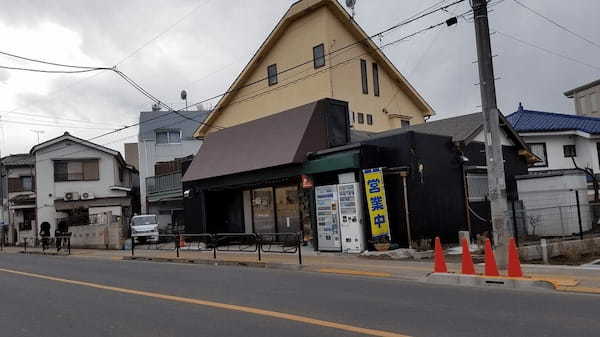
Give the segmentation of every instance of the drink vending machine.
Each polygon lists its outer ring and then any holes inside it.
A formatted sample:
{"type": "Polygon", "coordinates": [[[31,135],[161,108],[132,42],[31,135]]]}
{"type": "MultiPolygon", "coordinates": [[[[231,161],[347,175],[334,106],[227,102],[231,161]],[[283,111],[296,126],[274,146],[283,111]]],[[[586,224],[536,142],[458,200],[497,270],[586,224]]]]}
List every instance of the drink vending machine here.
{"type": "Polygon", "coordinates": [[[316,208],[317,223],[318,245],[320,251],[340,251],[341,247],[340,232],[338,216],[338,194],[337,185],[328,185],[326,186],[318,186],[315,188],[316,208]]]}
{"type": "Polygon", "coordinates": [[[362,202],[360,185],[356,183],[339,184],[338,187],[340,204],[339,208],[342,240],[342,251],[349,253],[360,253],[365,250],[366,246],[364,231],[364,224],[362,202]]]}
{"type": "Polygon", "coordinates": [[[364,221],[362,209],[362,204],[361,191],[359,183],[345,183],[345,184],[322,186],[316,187],[317,217],[317,225],[319,250],[324,251],[341,251],[349,253],[360,253],[366,249],[366,245],[364,233],[364,221]]]}

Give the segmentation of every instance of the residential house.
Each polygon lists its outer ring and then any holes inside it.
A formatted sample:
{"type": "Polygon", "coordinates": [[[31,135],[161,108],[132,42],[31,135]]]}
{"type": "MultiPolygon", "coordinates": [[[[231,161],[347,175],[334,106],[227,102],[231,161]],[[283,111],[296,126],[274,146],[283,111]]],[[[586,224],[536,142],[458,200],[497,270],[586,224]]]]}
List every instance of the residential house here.
{"type": "MultiPolygon", "coordinates": [[[[459,230],[471,230],[473,234],[490,231],[489,221],[472,220],[477,214],[489,217],[489,207],[485,202],[487,187],[485,148],[483,142],[483,118],[480,113],[377,133],[350,129],[349,103],[327,98],[214,132],[210,133],[184,176],[186,227],[187,232],[284,233],[303,231],[305,240],[320,250],[322,231],[338,227],[350,218],[369,236],[373,223],[369,217],[359,214],[368,214],[367,197],[360,189],[365,185],[363,169],[384,168],[385,189],[392,242],[406,246],[408,227],[414,240],[439,236],[448,242],[457,240],[459,230]],[[349,203],[347,193],[328,206],[323,198],[318,198],[317,189],[330,186],[334,190],[343,184],[354,184],[352,196],[358,198],[349,203]],[[351,213],[343,213],[336,219],[338,206],[353,209],[351,213]],[[406,181],[396,172],[392,168],[405,171],[406,181]],[[334,213],[325,216],[318,213],[327,210],[334,213]],[[465,190],[465,180],[469,180],[469,190],[465,190]]],[[[501,116],[507,186],[511,196],[516,198],[514,175],[526,174],[528,162],[534,159],[521,139],[501,116]]],[[[333,191],[328,198],[336,198],[333,191]]]]}
{"type": "Polygon", "coordinates": [[[125,143],[124,146],[124,157],[126,162],[130,165],[137,169],[139,169],[139,160],[138,143],[125,143]]]}
{"type": "Polygon", "coordinates": [[[570,90],[564,93],[566,97],[574,99],[575,109],[577,115],[585,116],[600,117],[600,79],[570,90]]]}
{"type": "Polygon", "coordinates": [[[7,242],[13,244],[19,242],[24,238],[35,238],[37,233],[36,210],[36,197],[35,174],[34,157],[28,154],[16,154],[2,158],[0,166],[0,181],[1,208],[2,218],[6,225],[7,242]]]}
{"type": "Polygon", "coordinates": [[[527,110],[519,103],[518,110],[506,117],[513,127],[525,141],[533,153],[541,160],[530,167],[529,171],[533,172],[557,170],[571,170],[577,167],[592,169],[595,174],[600,173],[600,117],[583,116],[531,110],[527,110]]]}
{"type": "Polygon", "coordinates": [[[141,112],[137,150],[139,155],[140,188],[141,210],[142,214],[157,214],[161,229],[166,229],[171,225],[182,224],[183,203],[181,179],[182,173],[182,162],[186,162],[184,158],[195,155],[203,142],[193,137],[197,124],[205,119],[208,112],[203,110],[187,111],[182,111],[181,115],[153,108],[153,111],[141,112]]]}
{"type": "Polygon", "coordinates": [[[39,223],[46,221],[51,224],[51,230],[53,234],[58,222],[64,220],[70,225],[78,225],[89,224],[90,219],[94,214],[112,213],[113,216],[122,217],[124,224],[134,212],[134,182],[136,178],[137,172],[132,166],[127,165],[119,152],[71,135],[65,131],[63,135],[34,146],[29,153],[34,157],[37,213],[37,218],[39,223]]]}
{"type": "Polygon", "coordinates": [[[218,130],[268,116],[325,98],[349,102],[349,116],[353,129],[377,132],[422,123],[434,113],[432,108],[397,69],[376,44],[336,0],[302,0],[293,3],[216,106],[209,115],[206,122],[198,126],[194,137],[201,138],[218,130]]]}

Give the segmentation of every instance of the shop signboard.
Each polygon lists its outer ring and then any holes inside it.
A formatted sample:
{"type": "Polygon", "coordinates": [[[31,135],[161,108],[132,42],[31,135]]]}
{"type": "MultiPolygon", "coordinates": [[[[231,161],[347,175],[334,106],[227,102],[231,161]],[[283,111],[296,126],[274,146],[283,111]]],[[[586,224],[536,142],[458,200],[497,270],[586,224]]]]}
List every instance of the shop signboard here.
{"type": "Polygon", "coordinates": [[[385,239],[390,240],[390,235],[388,215],[385,192],[382,168],[373,168],[369,169],[364,169],[363,172],[365,184],[365,191],[370,219],[372,237],[374,241],[385,239]]]}

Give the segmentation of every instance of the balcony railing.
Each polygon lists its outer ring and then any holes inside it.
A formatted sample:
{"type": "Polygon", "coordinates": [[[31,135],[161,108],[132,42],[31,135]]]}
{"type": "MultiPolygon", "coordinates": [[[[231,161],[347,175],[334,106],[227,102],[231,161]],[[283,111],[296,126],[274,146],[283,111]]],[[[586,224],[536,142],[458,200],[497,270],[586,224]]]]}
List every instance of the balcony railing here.
{"type": "Polygon", "coordinates": [[[147,194],[152,194],[157,193],[182,191],[181,173],[173,173],[171,174],[162,175],[158,176],[154,176],[146,178],[146,186],[147,194]]]}

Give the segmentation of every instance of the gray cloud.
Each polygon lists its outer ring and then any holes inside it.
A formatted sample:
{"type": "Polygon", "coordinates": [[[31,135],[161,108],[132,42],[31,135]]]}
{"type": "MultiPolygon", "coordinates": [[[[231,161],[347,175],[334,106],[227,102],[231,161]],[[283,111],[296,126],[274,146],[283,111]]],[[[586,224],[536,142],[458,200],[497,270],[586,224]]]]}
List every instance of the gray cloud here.
{"type": "MultiPolygon", "coordinates": [[[[197,101],[224,91],[288,8],[293,0],[179,0],[81,1],[73,0],[51,1],[40,0],[18,1],[1,0],[0,22],[6,25],[31,29],[47,22],[59,24],[79,34],[82,52],[105,65],[112,65],[167,28],[197,5],[202,6],[173,29],[145,47],[119,67],[148,90],[166,102],[182,107],[179,90],[188,89],[190,101],[197,101]]],[[[384,50],[389,57],[436,110],[439,118],[478,111],[479,95],[477,68],[473,63],[476,57],[472,22],[459,21],[459,25],[428,32],[384,50]]],[[[504,113],[512,113],[520,100],[530,109],[573,113],[572,102],[563,96],[562,92],[600,77],[600,72],[523,45],[497,34],[493,36],[496,75],[502,79],[497,82],[499,106],[504,113]]],[[[137,113],[150,107],[150,102],[113,74],[106,73],[81,82],[87,75],[60,77],[52,82],[52,90],[70,87],[53,96],[20,93],[16,96],[17,106],[27,106],[23,111],[48,114],[61,118],[83,119],[95,122],[99,127],[122,125],[137,120],[137,113]]],[[[494,7],[490,20],[493,28],[600,67],[600,50],[580,41],[506,0],[494,7]]],[[[600,11],[600,2],[593,0],[566,1],[558,0],[528,0],[527,4],[592,39],[600,37],[600,22],[595,17],[600,11]]],[[[371,35],[438,1],[404,0],[358,0],[356,19],[371,35]]],[[[33,135],[15,135],[5,124],[6,142],[1,146],[4,152],[27,151],[34,141],[33,135]]],[[[384,36],[382,41],[387,42],[447,18],[449,14],[437,14],[384,36]]],[[[122,150],[123,137],[132,136],[125,141],[135,141],[136,128],[97,141],[122,150]]],[[[98,135],[101,131],[71,129],[73,133],[83,138],[98,135]]],[[[49,138],[64,132],[62,128],[48,128],[43,137],[49,138]]],[[[451,9],[456,14],[467,10],[468,4],[464,3],[451,9]]],[[[6,81],[7,72],[0,72],[0,82],[6,81]]],[[[45,58],[42,49],[39,54],[28,56],[45,58]]],[[[1,106],[0,110],[10,109],[14,106],[1,106]]]]}

